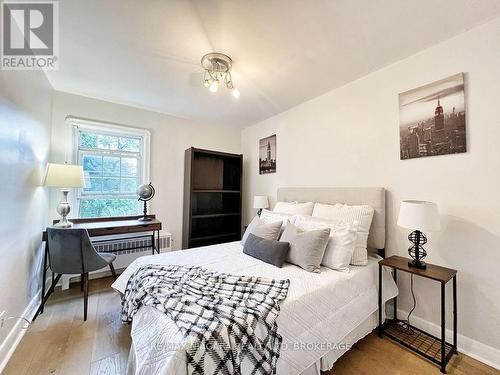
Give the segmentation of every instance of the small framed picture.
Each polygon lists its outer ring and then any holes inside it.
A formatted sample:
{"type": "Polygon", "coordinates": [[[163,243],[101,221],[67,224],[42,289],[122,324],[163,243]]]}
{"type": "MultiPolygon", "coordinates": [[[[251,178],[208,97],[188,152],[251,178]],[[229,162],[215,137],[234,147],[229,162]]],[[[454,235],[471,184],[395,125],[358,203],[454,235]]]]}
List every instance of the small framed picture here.
{"type": "Polygon", "coordinates": [[[276,173],[276,135],[273,135],[259,140],[259,174],[263,174],[276,173]]]}

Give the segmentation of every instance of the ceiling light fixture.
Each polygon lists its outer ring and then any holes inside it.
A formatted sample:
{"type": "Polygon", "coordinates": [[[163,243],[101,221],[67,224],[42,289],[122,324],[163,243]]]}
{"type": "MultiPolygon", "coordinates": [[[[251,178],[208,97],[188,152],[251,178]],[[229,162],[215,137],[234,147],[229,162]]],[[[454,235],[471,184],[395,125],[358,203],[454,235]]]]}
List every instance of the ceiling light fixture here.
{"type": "Polygon", "coordinates": [[[228,55],[220,53],[208,53],[202,57],[201,64],[204,70],[204,86],[210,90],[213,94],[217,92],[220,84],[223,83],[231,92],[234,98],[239,98],[240,94],[239,90],[235,88],[231,78],[232,60],[228,55]]]}
{"type": "Polygon", "coordinates": [[[209,90],[214,93],[216,93],[218,90],[219,84],[217,80],[212,81],[209,85],[209,90]]]}

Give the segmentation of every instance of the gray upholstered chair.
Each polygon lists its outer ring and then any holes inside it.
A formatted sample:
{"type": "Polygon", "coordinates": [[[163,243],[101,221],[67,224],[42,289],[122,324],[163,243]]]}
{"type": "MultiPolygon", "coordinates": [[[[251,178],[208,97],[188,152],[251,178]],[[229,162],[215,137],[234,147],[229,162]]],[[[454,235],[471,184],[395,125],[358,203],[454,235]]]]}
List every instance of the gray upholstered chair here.
{"type": "Polygon", "coordinates": [[[116,259],[116,255],[105,253],[98,253],[93,246],[86,229],[73,229],[47,228],[48,251],[49,265],[52,272],[56,274],[81,274],[81,288],[84,293],[84,321],[88,320],[87,319],[88,289],[88,273],[109,266],[113,276],[116,280],[116,274],[112,263],[116,259]]]}

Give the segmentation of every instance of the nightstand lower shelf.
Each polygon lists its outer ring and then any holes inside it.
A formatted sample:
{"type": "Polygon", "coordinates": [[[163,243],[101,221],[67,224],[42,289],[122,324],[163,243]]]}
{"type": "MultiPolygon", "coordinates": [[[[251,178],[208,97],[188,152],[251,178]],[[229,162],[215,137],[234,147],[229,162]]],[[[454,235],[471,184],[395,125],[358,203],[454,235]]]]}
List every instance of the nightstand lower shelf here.
{"type": "Polygon", "coordinates": [[[379,261],[379,337],[386,336],[415,352],[434,363],[438,364],[442,373],[446,374],[446,366],[453,354],[457,354],[457,271],[455,270],[430,264],[428,264],[426,269],[413,268],[408,265],[408,259],[396,255],[379,261]],[[409,277],[418,276],[440,282],[441,296],[441,338],[436,337],[412,326],[413,333],[406,331],[401,321],[396,317],[397,307],[397,296],[393,298],[394,304],[394,310],[393,319],[387,319],[383,322],[383,286],[382,279],[383,267],[387,267],[392,268],[394,281],[397,283],[397,277],[398,271],[406,272],[412,276],[409,277]],[[446,341],[446,284],[452,280],[453,288],[453,346],[446,341]]]}
{"type": "MultiPolygon", "coordinates": [[[[383,335],[410,349],[425,358],[439,365],[442,365],[441,356],[441,339],[438,338],[410,325],[410,331],[404,322],[398,319],[397,321],[391,320],[387,320],[384,324],[383,335]]],[[[453,345],[447,342],[445,344],[445,363],[447,363],[455,352],[453,345]]]]}

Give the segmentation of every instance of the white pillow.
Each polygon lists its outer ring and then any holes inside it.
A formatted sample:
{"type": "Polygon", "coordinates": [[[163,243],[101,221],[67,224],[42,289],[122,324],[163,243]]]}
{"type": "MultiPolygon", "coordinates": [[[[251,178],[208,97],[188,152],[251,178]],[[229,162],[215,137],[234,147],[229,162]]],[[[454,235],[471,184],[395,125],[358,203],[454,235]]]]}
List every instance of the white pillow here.
{"type": "Polygon", "coordinates": [[[295,215],[293,215],[285,213],[281,213],[270,211],[266,209],[263,209],[261,213],[260,218],[263,222],[267,223],[271,223],[279,221],[283,222],[282,223],[282,227],[287,226],[285,225],[289,222],[293,224],[293,223],[295,219],[295,215]]]}
{"type": "Polygon", "coordinates": [[[356,226],[357,230],[357,237],[356,244],[351,263],[353,265],[366,265],[368,261],[367,258],[367,243],[370,227],[373,219],[374,209],[367,205],[348,205],[339,203],[332,205],[316,203],[313,210],[312,217],[322,218],[329,220],[341,220],[356,226]]]}
{"type": "Polygon", "coordinates": [[[277,240],[279,237],[281,231],[281,227],[282,223],[280,222],[266,223],[257,216],[256,215],[248,226],[240,243],[244,246],[250,233],[262,238],[270,240],[277,240]]]}
{"type": "Polygon", "coordinates": [[[274,207],[273,212],[288,214],[293,215],[311,215],[313,211],[314,206],[313,202],[302,203],[294,202],[277,202],[274,207]]]}
{"type": "Polygon", "coordinates": [[[296,226],[304,230],[314,230],[326,228],[330,228],[330,237],[321,264],[332,269],[345,272],[349,272],[349,266],[354,252],[357,235],[356,228],[351,224],[338,220],[327,220],[304,216],[298,216],[295,221],[296,226]]]}

